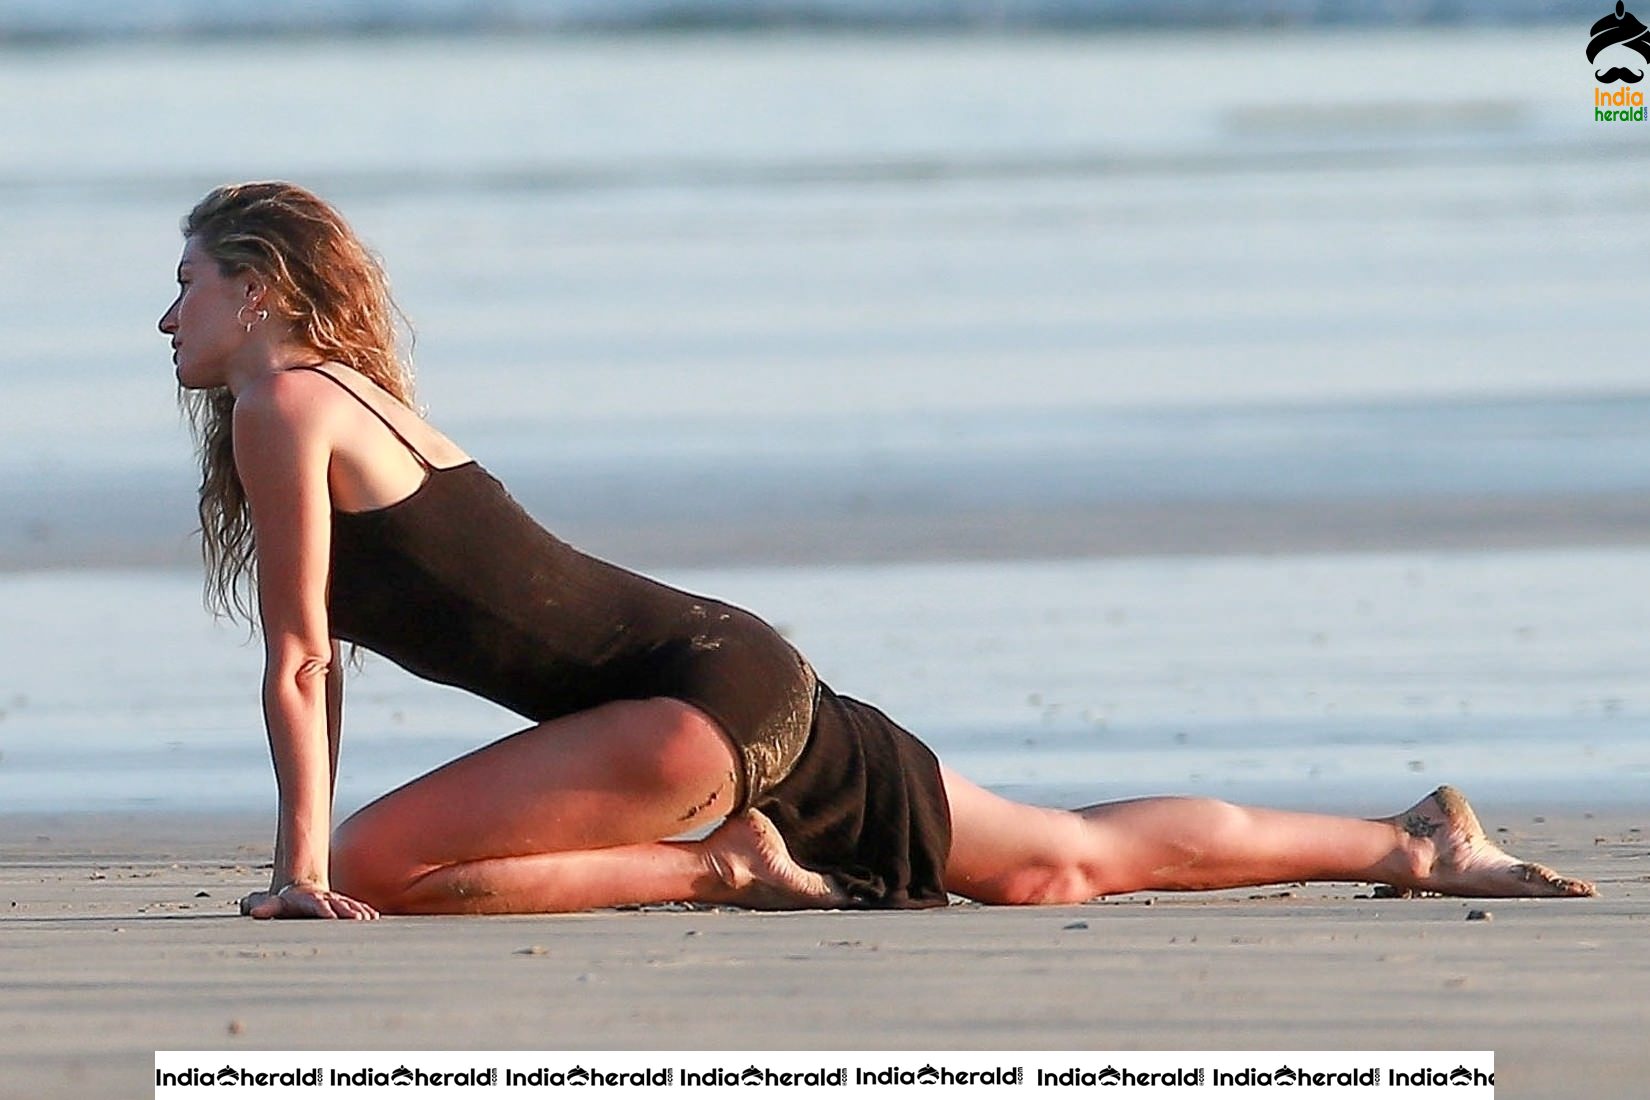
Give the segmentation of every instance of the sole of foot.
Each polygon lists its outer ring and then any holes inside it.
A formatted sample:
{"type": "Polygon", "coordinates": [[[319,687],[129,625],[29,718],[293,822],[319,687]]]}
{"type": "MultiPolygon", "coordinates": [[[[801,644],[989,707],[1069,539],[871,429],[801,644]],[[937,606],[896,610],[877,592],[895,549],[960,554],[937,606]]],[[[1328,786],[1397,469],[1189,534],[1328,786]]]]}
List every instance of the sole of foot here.
{"type": "Polygon", "coordinates": [[[1474,897],[1590,897],[1598,894],[1594,885],[1584,880],[1563,876],[1538,863],[1517,859],[1491,842],[1465,797],[1454,787],[1442,786],[1400,814],[1386,820],[1402,829],[1415,845],[1419,878],[1408,890],[1474,897]]]}
{"type": "Polygon", "coordinates": [[[717,876],[731,892],[730,900],[741,907],[764,910],[785,910],[831,908],[848,903],[848,896],[827,876],[805,869],[794,861],[774,824],[754,809],[728,819],[704,840],[706,853],[717,876]]]}

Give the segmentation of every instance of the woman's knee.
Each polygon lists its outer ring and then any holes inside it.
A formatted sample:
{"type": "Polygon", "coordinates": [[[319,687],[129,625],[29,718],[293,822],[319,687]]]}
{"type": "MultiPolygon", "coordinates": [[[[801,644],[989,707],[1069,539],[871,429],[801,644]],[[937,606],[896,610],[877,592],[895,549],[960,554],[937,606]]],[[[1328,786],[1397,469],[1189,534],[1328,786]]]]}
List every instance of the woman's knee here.
{"type": "Polygon", "coordinates": [[[334,830],[329,851],[329,879],[333,889],[386,911],[393,911],[395,899],[430,868],[416,865],[370,811],[370,806],[349,817],[334,830]]]}
{"type": "MultiPolygon", "coordinates": [[[[693,706],[670,697],[607,703],[599,719],[557,759],[539,758],[562,790],[551,798],[577,792],[622,795],[624,801],[689,813],[698,819],[730,810],[736,791],[737,760],[731,743],[710,718],[693,706]]],[[[446,837],[431,834],[452,802],[465,762],[460,761],[365,806],[337,827],[332,838],[330,875],[334,888],[385,909],[429,874],[454,858],[493,855],[492,846],[456,853],[446,837]]],[[[475,797],[483,797],[488,777],[476,772],[464,780],[475,797]]]]}

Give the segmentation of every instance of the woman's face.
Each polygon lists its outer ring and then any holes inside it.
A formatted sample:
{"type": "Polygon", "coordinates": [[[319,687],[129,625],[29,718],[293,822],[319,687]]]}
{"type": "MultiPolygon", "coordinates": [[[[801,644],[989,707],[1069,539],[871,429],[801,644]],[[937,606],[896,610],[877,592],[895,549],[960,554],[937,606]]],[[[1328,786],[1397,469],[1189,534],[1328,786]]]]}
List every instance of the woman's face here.
{"type": "Polygon", "coordinates": [[[158,322],[159,331],[171,337],[177,380],[184,388],[205,388],[226,385],[230,361],[248,342],[245,320],[256,320],[257,284],[248,273],[224,277],[216,260],[205,253],[194,238],[187,239],[178,268],[179,294],[158,322]]]}

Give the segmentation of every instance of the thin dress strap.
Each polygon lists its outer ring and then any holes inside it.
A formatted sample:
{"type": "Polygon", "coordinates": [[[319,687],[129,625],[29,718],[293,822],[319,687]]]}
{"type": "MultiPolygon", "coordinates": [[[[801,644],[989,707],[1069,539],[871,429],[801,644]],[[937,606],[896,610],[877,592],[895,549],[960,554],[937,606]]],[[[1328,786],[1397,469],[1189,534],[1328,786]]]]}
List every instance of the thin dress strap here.
{"type": "Polygon", "coordinates": [[[349,385],[329,372],[316,365],[301,365],[287,369],[309,371],[322,375],[345,391],[384,424],[387,428],[427,470],[437,469],[407,437],[393,425],[383,414],[349,385]]]}

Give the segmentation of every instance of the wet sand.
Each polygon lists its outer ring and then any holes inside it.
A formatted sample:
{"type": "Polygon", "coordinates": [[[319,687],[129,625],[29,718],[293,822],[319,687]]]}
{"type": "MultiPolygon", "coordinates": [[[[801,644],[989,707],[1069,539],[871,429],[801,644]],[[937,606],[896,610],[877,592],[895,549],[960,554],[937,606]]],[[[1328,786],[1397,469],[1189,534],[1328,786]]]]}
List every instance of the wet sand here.
{"type": "Polygon", "coordinates": [[[233,916],[237,896],[259,885],[268,848],[262,821],[165,815],[0,816],[0,964],[8,994],[0,1003],[0,1062],[18,1096],[123,1098],[152,1095],[152,1051],[162,1049],[1484,1049],[1497,1051],[1498,1096],[1640,1096],[1650,1063],[1642,1038],[1650,1021],[1650,957],[1642,948],[1650,912],[1650,814],[1479,804],[1486,827],[1512,850],[1598,881],[1602,897],[1578,901],[1375,899],[1359,884],[1310,885],[1198,895],[1145,895],[1076,907],[1012,910],[961,904],[933,912],[765,914],[672,910],[523,918],[388,918],[374,924],[262,923],[233,916]],[[1489,910],[1492,921],[1467,921],[1472,908],[1489,910]]]}

